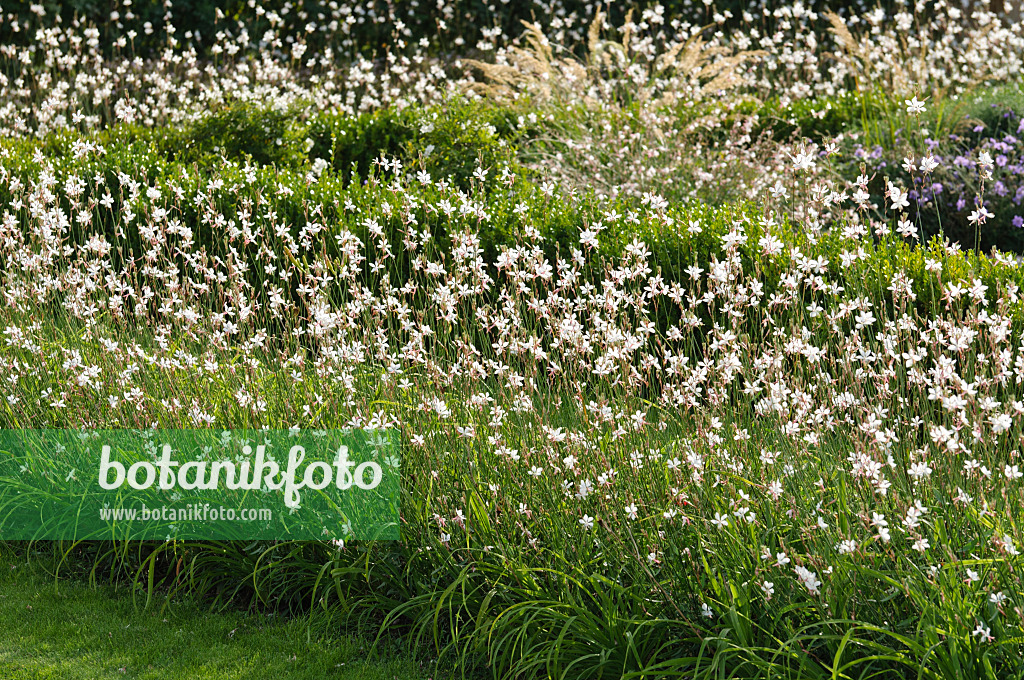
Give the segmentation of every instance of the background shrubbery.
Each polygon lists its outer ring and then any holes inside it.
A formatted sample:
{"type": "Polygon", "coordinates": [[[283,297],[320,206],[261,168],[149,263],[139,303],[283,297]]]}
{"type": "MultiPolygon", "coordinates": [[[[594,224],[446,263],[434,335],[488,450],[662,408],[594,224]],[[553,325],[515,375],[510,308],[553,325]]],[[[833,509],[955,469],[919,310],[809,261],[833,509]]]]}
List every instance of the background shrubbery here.
{"type": "MultiPolygon", "coordinates": [[[[175,38],[203,52],[209,48],[217,29],[242,21],[251,35],[258,37],[273,26],[267,16],[275,12],[288,35],[301,35],[307,22],[316,21],[325,26],[333,22],[344,23],[349,14],[318,0],[276,0],[260,3],[268,15],[254,18],[246,0],[176,0],[168,5],[162,0],[136,0],[127,6],[99,0],[73,0],[69,2],[17,0],[3,4],[0,43],[29,43],[36,23],[29,6],[40,5],[51,19],[58,17],[67,26],[76,21],[99,26],[108,45],[112,46],[116,37],[134,28],[138,33],[132,44],[143,54],[162,48],[168,36],[162,29],[170,20],[176,28],[175,38]]],[[[539,17],[529,3],[494,0],[454,0],[438,4],[427,0],[370,1],[351,12],[353,24],[326,39],[315,33],[306,37],[315,49],[329,45],[344,52],[368,54],[398,38],[410,43],[438,33],[438,21],[445,21],[447,38],[442,42],[451,51],[471,52],[486,30],[496,29],[515,34],[523,21],[539,20],[546,27],[553,16],[590,16],[599,4],[589,0],[560,0],[539,17]],[[401,21],[405,28],[396,32],[394,22],[401,21]]],[[[668,0],[660,3],[647,1],[607,7],[612,20],[619,24],[630,7],[638,9],[661,4],[665,15],[698,24],[708,23],[716,11],[739,23],[745,10],[760,24],[770,28],[776,20],[767,14],[786,4],[777,1],[728,0],[710,7],[695,0],[668,0]]],[[[871,10],[877,3],[860,0],[814,0],[807,5],[817,11],[829,9],[842,13],[871,10]]],[[[885,0],[880,6],[891,7],[891,0],[885,0]]],[[[585,37],[581,34],[574,36],[577,41],[585,37]]]]}

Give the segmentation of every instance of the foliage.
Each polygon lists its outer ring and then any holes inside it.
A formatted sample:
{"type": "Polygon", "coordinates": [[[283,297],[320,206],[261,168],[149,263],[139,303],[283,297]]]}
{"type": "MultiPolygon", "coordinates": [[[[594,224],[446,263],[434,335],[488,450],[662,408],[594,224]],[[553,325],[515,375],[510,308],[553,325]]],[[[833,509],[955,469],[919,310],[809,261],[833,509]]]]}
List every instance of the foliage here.
{"type": "Polygon", "coordinates": [[[7,623],[0,635],[0,658],[6,679],[19,680],[42,677],[57,677],[79,680],[126,678],[175,680],[200,676],[214,680],[239,680],[252,677],[337,678],[368,680],[379,678],[425,678],[430,673],[415,664],[405,648],[391,640],[382,640],[377,655],[366,655],[368,641],[332,631],[328,616],[285,620],[271,613],[233,611],[213,614],[200,598],[186,595],[160,607],[142,608],[143,590],[122,586],[89,584],[69,574],[55,582],[52,576],[51,552],[46,548],[26,554],[7,553],[0,556],[0,612],[7,623]]]}
{"type": "Polygon", "coordinates": [[[302,128],[293,124],[295,112],[257,107],[251,104],[235,103],[195,120],[178,131],[172,131],[161,140],[162,149],[171,160],[186,164],[195,163],[208,167],[225,159],[253,163],[263,166],[295,167],[305,160],[308,145],[302,128]]]}

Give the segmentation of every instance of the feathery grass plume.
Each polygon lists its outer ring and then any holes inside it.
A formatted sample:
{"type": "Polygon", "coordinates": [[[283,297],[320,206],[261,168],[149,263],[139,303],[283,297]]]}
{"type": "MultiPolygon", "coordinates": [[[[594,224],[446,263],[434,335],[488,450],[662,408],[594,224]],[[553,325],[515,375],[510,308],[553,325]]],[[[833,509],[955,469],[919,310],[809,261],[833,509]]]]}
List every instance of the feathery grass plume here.
{"type": "MultiPolygon", "coordinates": [[[[753,58],[767,55],[763,50],[745,50],[732,54],[728,48],[722,47],[707,46],[701,34],[697,33],[684,43],[676,45],[669,51],[656,59],[653,69],[654,74],[675,73],[691,80],[695,99],[700,100],[709,95],[735,89],[744,83],[739,71],[743,64],[753,58]]],[[[677,93],[671,88],[667,88],[659,99],[658,104],[671,105],[677,103],[677,93]]]]}
{"type": "Polygon", "coordinates": [[[484,82],[472,80],[466,87],[473,93],[500,101],[514,101],[527,94],[540,103],[555,99],[565,102],[583,102],[589,106],[620,105],[634,101],[654,101],[659,105],[675,105],[679,100],[677,89],[681,88],[689,100],[698,101],[710,94],[733,89],[744,83],[739,70],[751,58],[766,55],[762,50],[734,50],[720,45],[707,45],[698,29],[687,41],[674,43],[665,51],[651,58],[632,49],[635,25],[631,22],[632,12],[628,12],[622,27],[622,41],[602,39],[601,35],[605,14],[599,10],[588,29],[586,42],[587,54],[582,61],[571,56],[571,50],[558,48],[569,56],[556,58],[551,43],[538,24],[522,22],[526,29],[522,36],[525,46],[511,45],[501,57],[504,63],[489,63],[473,59],[464,60],[465,64],[483,73],[484,82]],[[636,75],[636,66],[641,67],[642,78],[636,75]]]}
{"type": "Polygon", "coordinates": [[[541,102],[551,98],[552,88],[556,83],[553,76],[557,74],[555,62],[568,61],[554,59],[552,48],[548,39],[537,24],[521,21],[526,28],[522,36],[526,43],[526,47],[511,45],[506,52],[506,64],[493,64],[473,59],[465,59],[464,63],[481,71],[486,79],[486,83],[472,82],[467,86],[470,91],[501,101],[516,100],[523,93],[528,93],[537,97],[541,102]]]}
{"type": "Polygon", "coordinates": [[[841,51],[828,54],[849,66],[857,91],[861,92],[861,80],[858,76],[864,71],[864,65],[870,61],[861,49],[859,43],[850,31],[842,17],[830,10],[826,10],[825,15],[830,24],[829,32],[833,35],[841,51]]]}

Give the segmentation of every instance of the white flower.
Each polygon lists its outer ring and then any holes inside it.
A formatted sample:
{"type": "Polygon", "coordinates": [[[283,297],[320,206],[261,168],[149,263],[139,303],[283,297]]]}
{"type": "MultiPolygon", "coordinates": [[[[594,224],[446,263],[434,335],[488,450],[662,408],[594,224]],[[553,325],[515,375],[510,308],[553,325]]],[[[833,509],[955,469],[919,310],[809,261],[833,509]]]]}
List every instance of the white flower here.
{"type": "Polygon", "coordinates": [[[898,234],[907,238],[917,238],[918,230],[914,224],[908,220],[899,220],[898,225],[896,230],[898,234]]]}
{"type": "Polygon", "coordinates": [[[872,325],[877,319],[871,311],[865,311],[860,313],[859,313],[855,319],[856,323],[856,329],[860,330],[867,326],[872,325]]]}
{"type": "Polygon", "coordinates": [[[815,165],[814,160],[812,155],[808,153],[798,153],[796,156],[790,155],[795,170],[800,171],[813,169],[815,165]]]}
{"type": "Polygon", "coordinates": [[[994,217],[993,213],[989,211],[986,207],[980,206],[977,210],[973,211],[969,214],[968,219],[971,224],[984,224],[988,218],[994,217]]]}
{"type": "Polygon", "coordinates": [[[1014,547],[1012,537],[1008,534],[1003,534],[1003,536],[995,541],[997,546],[1011,555],[1015,556],[1020,554],[1019,550],[1014,547]]]}
{"type": "Polygon", "coordinates": [[[919,462],[919,463],[912,464],[908,470],[908,474],[916,480],[914,481],[919,481],[930,476],[933,470],[926,462],[919,462]]]}
{"type": "Polygon", "coordinates": [[[897,187],[890,181],[888,184],[888,195],[891,203],[890,208],[895,211],[904,209],[909,207],[908,193],[897,187]]]}
{"type": "Polygon", "coordinates": [[[584,516],[579,520],[579,524],[586,530],[592,529],[594,525],[594,518],[584,513],[584,516]]]}
{"type": "Polygon", "coordinates": [[[925,107],[924,103],[918,100],[915,95],[911,100],[905,100],[908,114],[916,115],[925,112],[925,107]]]}
{"type": "Polygon", "coordinates": [[[821,584],[820,580],[818,580],[815,572],[809,570],[797,564],[794,568],[798,578],[808,590],[810,594],[815,595],[819,594],[819,588],[821,584]]]}
{"type": "Polygon", "coordinates": [[[844,540],[839,543],[836,547],[837,551],[841,554],[851,554],[856,551],[857,545],[856,541],[852,540],[844,540]]]}
{"type": "Polygon", "coordinates": [[[581,500],[586,498],[591,492],[593,485],[591,481],[588,478],[587,480],[583,480],[579,483],[578,488],[576,495],[576,498],[581,500]]]}

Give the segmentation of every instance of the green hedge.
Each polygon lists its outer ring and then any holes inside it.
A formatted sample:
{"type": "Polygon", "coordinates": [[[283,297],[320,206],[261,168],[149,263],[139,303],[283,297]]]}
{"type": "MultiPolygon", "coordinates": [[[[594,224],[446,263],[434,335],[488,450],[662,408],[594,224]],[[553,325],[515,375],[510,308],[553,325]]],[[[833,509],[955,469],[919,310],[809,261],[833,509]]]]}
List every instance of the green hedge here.
{"type": "MultiPolygon", "coordinates": [[[[194,241],[212,256],[226,256],[232,247],[244,257],[247,248],[271,247],[281,258],[287,257],[280,238],[244,246],[230,236],[246,206],[252,206],[250,220],[272,235],[268,214],[295,239],[313,221],[325,226],[315,237],[310,252],[337,253],[333,236],[345,230],[368,242],[367,218],[378,220],[398,254],[408,219],[431,232],[436,249],[448,250],[453,230],[474,229],[480,236],[485,262],[493,262],[502,246],[525,243],[527,224],[539,230],[547,257],[570,257],[583,229],[602,221],[607,227],[599,236],[604,254],[619,257],[633,239],[644,240],[651,252],[650,267],[669,281],[685,281],[691,264],[706,269],[721,252],[721,238],[737,224],[743,225],[748,241],[740,248],[744,269],[762,280],[767,295],[777,289],[779,272],[791,246],[800,248],[807,256],[824,255],[836,265],[840,249],[851,247],[828,235],[813,245],[797,225],[782,227],[788,250],[772,259],[761,256],[758,240],[762,233],[760,210],[754,205],[711,207],[698,203],[673,204],[661,215],[651,215],[635,200],[623,199],[606,204],[586,195],[572,199],[547,192],[527,174],[514,167],[513,116],[505,109],[483,114],[475,105],[459,104],[448,107],[406,112],[385,111],[353,118],[322,115],[305,124],[282,114],[233,107],[181,128],[157,130],[120,126],[91,137],[107,151],[76,160],[71,149],[80,136],[67,132],[39,141],[2,141],[4,168],[28,181],[39,176],[37,152],[49,159],[60,188],[71,173],[83,178],[103,177],[104,185],[98,188],[88,182],[83,202],[94,213],[87,227],[72,219],[74,242],[83,243],[96,231],[121,244],[123,258],[140,258],[143,249],[135,228],[118,237],[118,214],[124,202],[132,200],[119,178],[123,171],[142,185],[132,207],[141,216],[151,209],[145,189],[155,187],[174,218],[192,229],[194,241]],[[380,154],[404,159],[404,188],[392,192],[393,171],[382,173],[372,162],[380,154]],[[291,141],[262,150],[280,152],[270,165],[257,162],[258,140],[281,133],[291,141]],[[461,201],[453,191],[463,191],[486,210],[487,219],[458,214],[461,201]],[[195,197],[202,193],[224,219],[222,225],[203,222],[195,197]],[[456,210],[450,219],[424,207],[437,204],[444,197],[456,210]],[[506,164],[517,174],[512,185],[497,180],[506,164]],[[109,210],[96,202],[108,187],[115,201],[109,210]],[[416,207],[407,217],[400,214],[405,195],[415,200],[416,207]],[[435,184],[425,185],[415,175],[420,167],[428,169],[435,184]],[[316,157],[330,162],[318,177],[311,172],[316,157]],[[485,183],[472,178],[477,166],[488,171],[485,183]],[[438,188],[436,181],[444,176],[452,179],[450,189],[438,188]],[[230,144],[235,151],[222,155],[214,150],[230,144]],[[309,151],[297,152],[307,139],[313,140],[309,151]],[[221,181],[223,189],[210,190],[213,178],[221,181]],[[690,223],[700,226],[700,234],[688,233],[690,223]],[[624,219],[608,220],[609,213],[618,213],[624,219]]],[[[947,254],[934,249],[912,248],[894,239],[862,243],[871,257],[842,273],[852,284],[878,286],[880,296],[897,268],[914,277],[920,310],[927,314],[939,301],[935,275],[924,270],[925,254],[944,263],[944,276],[980,276],[994,291],[1008,274],[996,274],[988,259],[975,253],[947,254]]],[[[255,268],[247,274],[254,289],[261,290],[267,274],[255,268]]],[[[392,271],[399,285],[410,264],[399,257],[392,271]]],[[[1016,269],[1012,279],[1024,288],[1024,270],[1016,269]]],[[[7,186],[0,188],[0,201],[10,203],[7,186]]],[[[62,204],[70,213],[71,204],[60,190],[62,204]]]]}

